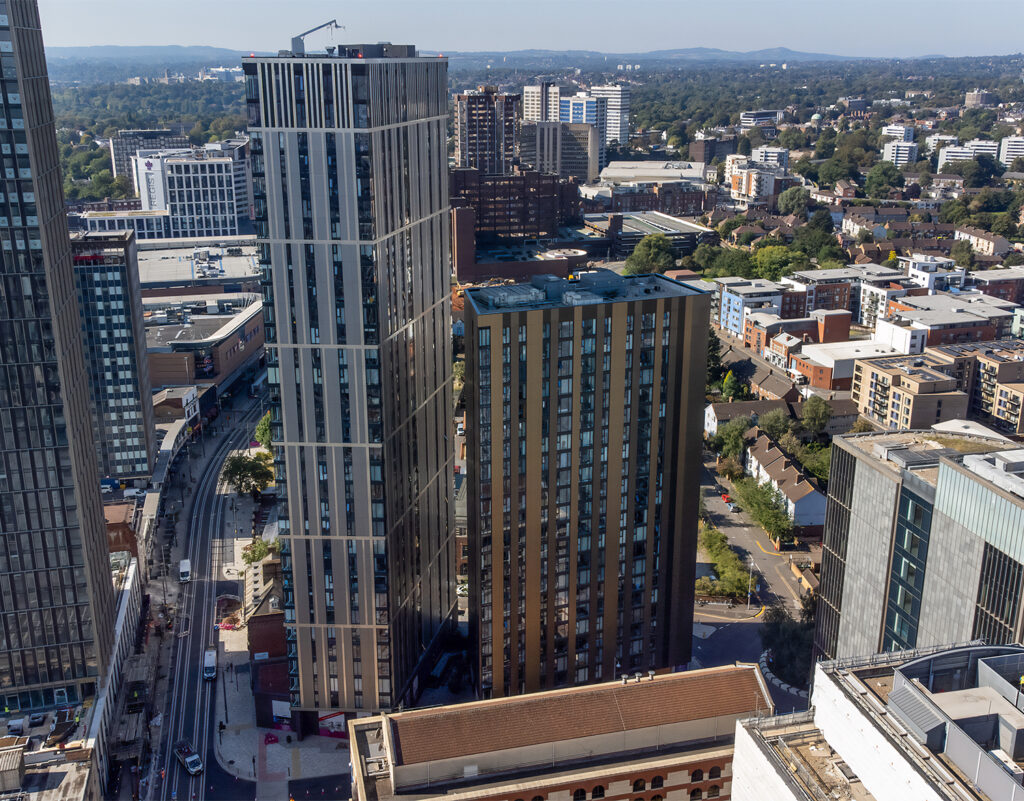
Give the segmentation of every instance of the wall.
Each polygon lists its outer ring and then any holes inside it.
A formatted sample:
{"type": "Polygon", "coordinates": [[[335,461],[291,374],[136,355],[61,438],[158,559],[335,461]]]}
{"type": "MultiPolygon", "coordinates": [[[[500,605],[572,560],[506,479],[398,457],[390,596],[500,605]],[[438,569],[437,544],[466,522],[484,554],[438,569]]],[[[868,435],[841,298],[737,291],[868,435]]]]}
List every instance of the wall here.
{"type": "Polygon", "coordinates": [[[823,671],[820,662],[815,668],[812,702],[815,709],[815,723],[825,736],[829,744],[843,759],[877,801],[942,801],[945,797],[909,765],[906,757],[843,692],[833,679],[823,671]]]}
{"type": "Polygon", "coordinates": [[[747,728],[738,722],[736,728],[733,764],[732,801],[804,801],[805,795],[790,785],[785,774],[780,772],[770,759],[767,747],[755,739],[747,728]]]}
{"type": "Polygon", "coordinates": [[[878,652],[884,618],[890,561],[891,535],[897,500],[897,484],[894,477],[889,477],[872,467],[868,461],[857,458],[853,489],[838,642],[835,657],[845,658],[878,652]]]}

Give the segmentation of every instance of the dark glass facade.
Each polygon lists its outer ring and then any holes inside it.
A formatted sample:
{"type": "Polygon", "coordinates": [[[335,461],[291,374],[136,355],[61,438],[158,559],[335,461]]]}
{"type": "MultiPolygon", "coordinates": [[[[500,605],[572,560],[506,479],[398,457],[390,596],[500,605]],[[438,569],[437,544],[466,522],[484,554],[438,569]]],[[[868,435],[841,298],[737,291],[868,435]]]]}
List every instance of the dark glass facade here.
{"type": "Polygon", "coordinates": [[[912,649],[916,645],[925,577],[932,512],[932,503],[903,487],[900,493],[897,510],[882,647],[885,651],[912,649]]]}
{"type": "Polygon", "coordinates": [[[263,278],[273,436],[280,499],[286,623],[293,709],[306,721],[314,710],[371,711],[413,701],[419,690],[416,678],[454,611],[455,585],[450,554],[453,524],[452,486],[450,314],[446,137],[446,61],[417,58],[408,46],[371,45],[342,47],[338,56],[261,58],[244,60],[256,221],[263,278]]]}
{"type": "Polygon", "coordinates": [[[90,695],[106,668],[112,643],[113,595],[89,407],[89,394],[50,95],[37,7],[34,0],[0,0],[0,293],[0,603],[0,699],[11,711],[74,701],[90,695]]]}

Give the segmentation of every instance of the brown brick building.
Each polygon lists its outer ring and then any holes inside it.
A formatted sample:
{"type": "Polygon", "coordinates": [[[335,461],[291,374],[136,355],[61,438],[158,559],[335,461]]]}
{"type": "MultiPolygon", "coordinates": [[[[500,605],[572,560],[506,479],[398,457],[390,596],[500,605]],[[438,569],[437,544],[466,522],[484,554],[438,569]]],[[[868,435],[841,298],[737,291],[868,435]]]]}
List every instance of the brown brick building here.
{"type": "Polygon", "coordinates": [[[474,209],[476,237],[481,240],[542,238],[556,235],[559,227],[580,218],[580,205],[577,186],[574,181],[561,179],[556,175],[527,171],[504,175],[488,175],[480,170],[471,168],[456,168],[449,171],[450,201],[453,208],[470,208],[474,209]]]}
{"type": "Polygon", "coordinates": [[[352,796],[355,801],[407,801],[453,797],[483,801],[591,801],[620,801],[676,799],[730,799],[732,786],[732,746],[736,721],[773,712],[772,702],[756,665],[738,665],[671,674],[639,674],[612,683],[358,719],[348,721],[352,771],[352,796]]]}
{"type": "Polygon", "coordinates": [[[514,160],[518,153],[518,142],[522,103],[521,95],[501,93],[493,86],[482,86],[476,91],[459,94],[454,97],[456,149],[455,158],[457,166],[475,168],[488,175],[508,173],[512,171],[514,160]]]}

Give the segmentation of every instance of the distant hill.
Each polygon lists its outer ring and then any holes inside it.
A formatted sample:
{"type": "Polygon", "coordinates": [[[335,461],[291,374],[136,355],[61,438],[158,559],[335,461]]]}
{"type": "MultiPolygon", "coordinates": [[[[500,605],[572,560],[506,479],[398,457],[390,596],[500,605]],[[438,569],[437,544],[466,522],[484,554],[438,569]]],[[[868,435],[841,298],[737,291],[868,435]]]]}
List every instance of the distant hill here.
{"type": "MultiPolygon", "coordinates": [[[[853,60],[853,57],[796,51],[782,47],[743,52],[701,47],[625,53],[604,53],[596,51],[556,51],[532,49],[512,51],[445,51],[445,55],[455,60],[490,58],[523,61],[534,59],[549,60],[555,58],[593,60],[623,60],[692,61],[703,62],[720,61],[774,63],[853,60]]],[[[437,53],[437,50],[424,52],[437,53]]]]}
{"type": "Polygon", "coordinates": [[[123,63],[151,66],[169,66],[202,62],[212,66],[238,64],[242,56],[249,54],[229,49],[204,46],[125,46],[104,45],[96,46],[46,47],[46,53],[48,62],[60,61],[123,63]]]}

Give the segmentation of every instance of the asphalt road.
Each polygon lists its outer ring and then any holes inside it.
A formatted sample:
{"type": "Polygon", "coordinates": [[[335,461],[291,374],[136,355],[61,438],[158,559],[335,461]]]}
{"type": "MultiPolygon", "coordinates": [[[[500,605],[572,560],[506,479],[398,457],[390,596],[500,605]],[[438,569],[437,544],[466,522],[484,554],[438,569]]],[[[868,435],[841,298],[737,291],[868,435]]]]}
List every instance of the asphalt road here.
{"type": "Polygon", "coordinates": [[[261,406],[257,402],[236,410],[226,409],[223,414],[232,416],[232,424],[223,426],[220,437],[207,437],[204,447],[213,451],[201,471],[187,506],[188,533],[185,554],[191,560],[192,580],[183,586],[179,599],[177,619],[184,624],[175,630],[176,646],[169,669],[173,678],[165,709],[161,757],[156,764],[166,775],[157,792],[161,801],[213,801],[255,799],[255,783],[239,781],[218,766],[213,749],[216,723],[223,718],[212,707],[215,698],[214,683],[202,679],[202,663],[205,650],[216,646],[214,614],[220,565],[213,557],[213,540],[222,536],[228,495],[216,493],[220,471],[228,452],[248,444],[261,406]],[[173,743],[185,737],[204,760],[204,771],[198,776],[188,775],[173,753],[173,743]]]}

